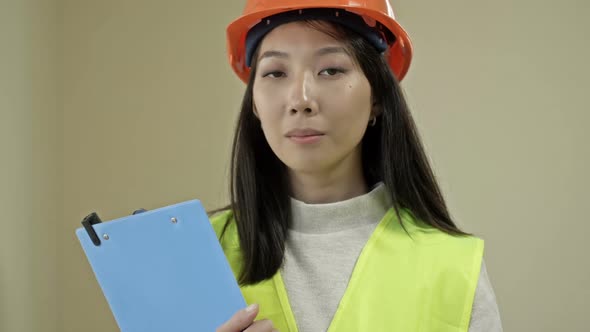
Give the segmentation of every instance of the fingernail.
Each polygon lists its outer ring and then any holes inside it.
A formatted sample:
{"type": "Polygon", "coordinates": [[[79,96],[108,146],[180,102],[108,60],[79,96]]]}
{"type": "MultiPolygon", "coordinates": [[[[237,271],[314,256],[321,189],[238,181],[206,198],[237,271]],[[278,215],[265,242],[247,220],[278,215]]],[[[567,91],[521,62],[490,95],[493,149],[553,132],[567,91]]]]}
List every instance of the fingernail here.
{"type": "Polygon", "coordinates": [[[250,305],[244,310],[248,313],[250,313],[254,311],[258,308],[258,304],[252,304],[250,305]]]}

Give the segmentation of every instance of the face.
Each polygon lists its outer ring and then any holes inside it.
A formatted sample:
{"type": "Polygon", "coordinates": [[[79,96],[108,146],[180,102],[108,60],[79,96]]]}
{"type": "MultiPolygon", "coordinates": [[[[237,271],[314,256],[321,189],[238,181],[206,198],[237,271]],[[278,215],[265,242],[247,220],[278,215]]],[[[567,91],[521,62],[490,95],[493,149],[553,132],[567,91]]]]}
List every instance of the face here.
{"type": "Polygon", "coordinates": [[[338,167],[361,167],[361,140],[367,128],[372,108],[371,86],[369,82],[351,54],[347,52],[344,43],[302,22],[294,22],[279,26],[270,32],[261,43],[258,54],[256,74],[253,87],[254,112],[261,122],[262,129],[271,148],[277,156],[291,171],[314,173],[328,172],[338,167]]]}

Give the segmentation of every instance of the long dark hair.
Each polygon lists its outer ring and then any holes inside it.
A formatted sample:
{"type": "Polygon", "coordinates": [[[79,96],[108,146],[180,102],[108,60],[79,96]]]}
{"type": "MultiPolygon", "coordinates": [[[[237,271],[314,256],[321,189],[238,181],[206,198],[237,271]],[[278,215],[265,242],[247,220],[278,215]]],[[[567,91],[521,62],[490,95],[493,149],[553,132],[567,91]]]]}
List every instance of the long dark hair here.
{"type": "MultiPolygon", "coordinates": [[[[367,184],[372,185],[382,181],[385,185],[393,203],[393,207],[400,221],[400,209],[407,209],[414,217],[431,226],[452,235],[467,235],[456,226],[449,214],[447,207],[425,153],[419,136],[398,81],[391,71],[384,56],[362,37],[346,28],[330,23],[308,20],[309,25],[345,43],[346,47],[360,66],[371,85],[374,101],[380,111],[375,126],[369,126],[362,140],[362,167],[367,184]]],[[[243,266],[239,279],[241,285],[253,284],[272,277],[278,270],[283,262],[287,232],[291,222],[290,187],[285,165],[275,155],[265,139],[260,123],[253,110],[253,84],[256,73],[256,61],[254,61],[235,130],[231,160],[230,203],[227,207],[218,210],[231,209],[237,227],[242,254],[243,266]]]]}

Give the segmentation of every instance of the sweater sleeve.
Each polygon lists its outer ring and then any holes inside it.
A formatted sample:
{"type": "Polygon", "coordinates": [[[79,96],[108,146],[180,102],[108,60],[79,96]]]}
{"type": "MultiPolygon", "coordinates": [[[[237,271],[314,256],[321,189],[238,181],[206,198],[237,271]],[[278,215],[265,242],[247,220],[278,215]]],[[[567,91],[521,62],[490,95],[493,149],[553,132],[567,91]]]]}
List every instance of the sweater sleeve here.
{"type": "Polygon", "coordinates": [[[482,260],[482,264],[474,298],[470,323],[468,332],[501,332],[503,331],[498,307],[495,294],[487,274],[485,263],[482,260]]]}

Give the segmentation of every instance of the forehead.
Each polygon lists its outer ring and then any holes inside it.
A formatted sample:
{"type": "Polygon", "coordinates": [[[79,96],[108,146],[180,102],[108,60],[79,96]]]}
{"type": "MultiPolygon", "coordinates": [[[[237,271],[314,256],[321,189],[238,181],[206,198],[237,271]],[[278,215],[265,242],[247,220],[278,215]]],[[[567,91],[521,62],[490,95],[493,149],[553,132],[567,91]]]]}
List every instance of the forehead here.
{"type": "Polygon", "coordinates": [[[284,24],[277,27],[267,34],[262,41],[260,47],[260,51],[263,52],[266,50],[277,48],[296,48],[298,49],[303,47],[316,48],[322,47],[328,45],[334,45],[342,46],[343,43],[325,32],[335,32],[334,28],[329,24],[322,22],[314,22],[313,25],[307,22],[298,21],[284,24]],[[321,30],[317,28],[321,26],[321,30]]]}

